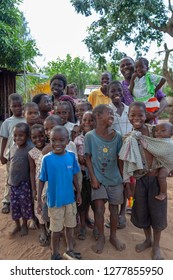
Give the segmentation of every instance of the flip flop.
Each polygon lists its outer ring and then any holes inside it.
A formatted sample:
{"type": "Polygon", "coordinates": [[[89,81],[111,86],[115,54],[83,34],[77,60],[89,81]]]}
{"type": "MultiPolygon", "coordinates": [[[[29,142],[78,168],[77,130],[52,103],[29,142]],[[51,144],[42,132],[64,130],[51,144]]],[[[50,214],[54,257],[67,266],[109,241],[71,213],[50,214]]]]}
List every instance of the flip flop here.
{"type": "Polygon", "coordinates": [[[51,255],[51,260],[62,260],[63,259],[59,253],[55,255],[51,255]]]}
{"type": "Polygon", "coordinates": [[[70,251],[67,251],[63,254],[63,258],[66,260],[80,260],[82,258],[80,253],[78,252],[72,251],[74,250],[68,250],[70,251]]]}
{"type": "Polygon", "coordinates": [[[117,227],[117,229],[122,229],[126,227],[126,218],[124,216],[120,215],[119,216],[119,221],[117,227]]]}
{"type": "Polygon", "coordinates": [[[82,227],[77,235],[78,239],[81,240],[85,240],[86,238],[86,229],[83,228],[82,227]]]}
{"type": "Polygon", "coordinates": [[[1,208],[1,212],[4,214],[6,214],[10,213],[10,203],[6,202],[4,202],[3,205],[2,210],[1,208]]]}

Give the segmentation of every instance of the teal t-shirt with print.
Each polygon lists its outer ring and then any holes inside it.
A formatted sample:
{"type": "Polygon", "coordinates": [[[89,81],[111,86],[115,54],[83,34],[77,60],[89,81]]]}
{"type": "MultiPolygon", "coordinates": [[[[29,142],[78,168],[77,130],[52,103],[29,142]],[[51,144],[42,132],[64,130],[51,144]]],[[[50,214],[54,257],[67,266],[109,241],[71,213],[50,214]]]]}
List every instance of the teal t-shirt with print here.
{"type": "Polygon", "coordinates": [[[95,129],[93,130],[88,132],[85,136],[84,142],[85,150],[85,154],[87,154],[91,155],[91,160],[95,176],[100,183],[106,186],[115,186],[123,183],[123,179],[122,178],[119,170],[117,158],[122,145],[122,137],[119,132],[116,131],[115,137],[111,140],[106,140],[98,135],[96,133],[95,129]]]}

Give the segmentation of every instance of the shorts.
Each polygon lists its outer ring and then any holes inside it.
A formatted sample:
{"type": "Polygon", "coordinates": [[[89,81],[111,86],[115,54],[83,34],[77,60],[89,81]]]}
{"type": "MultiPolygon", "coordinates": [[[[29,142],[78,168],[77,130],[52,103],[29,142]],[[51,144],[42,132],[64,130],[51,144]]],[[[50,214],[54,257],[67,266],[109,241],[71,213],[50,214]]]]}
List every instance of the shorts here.
{"type": "Polygon", "coordinates": [[[14,220],[18,220],[21,218],[25,219],[26,220],[31,219],[33,216],[33,210],[32,195],[30,183],[27,181],[23,181],[25,182],[21,182],[20,185],[16,186],[11,186],[11,205],[12,219],[14,220]]]}
{"type": "Polygon", "coordinates": [[[109,202],[109,204],[115,205],[119,205],[123,203],[124,199],[123,193],[124,189],[123,184],[118,185],[114,186],[105,186],[101,184],[99,189],[93,189],[92,187],[91,196],[91,200],[99,200],[97,199],[105,200],[109,202]]]}
{"type": "Polygon", "coordinates": [[[59,232],[63,230],[63,227],[74,228],[76,225],[76,216],[77,212],[76,207],[76,202],[60,207],[56,207],[48,208],[48,214],[50,218],[50,230],[53,232],[59,232]]]}
{"type": "Polygon", "coordinates": [[[143,176],[143,177],[137,180],[136,179],[136,184],[134,198],[134,203],[132,208],[131,221],[136,227],[145,229],[151,226],[153,229],[158,230],[164,230],[167,226],[167,198],[163,199],[162,201],[155,198],[155,196],[159,194],[160,190],[160,189],[157,177],[153,176],[143,176]]]}

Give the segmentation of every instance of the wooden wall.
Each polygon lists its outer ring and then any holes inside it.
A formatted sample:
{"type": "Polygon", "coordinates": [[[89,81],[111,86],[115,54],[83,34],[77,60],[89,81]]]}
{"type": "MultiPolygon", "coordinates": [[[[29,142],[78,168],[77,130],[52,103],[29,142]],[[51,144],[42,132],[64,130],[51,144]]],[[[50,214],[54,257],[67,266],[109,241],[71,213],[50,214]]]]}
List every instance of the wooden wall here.
{"type": "Polygon", "coordinates": [[[5,69],[1,68],[0,69],[0,121],[2,121],[11,115],[8,104],[8,98],[9,94],[17,92],[16,91],[16,72],[9,71],[5,69]]]}

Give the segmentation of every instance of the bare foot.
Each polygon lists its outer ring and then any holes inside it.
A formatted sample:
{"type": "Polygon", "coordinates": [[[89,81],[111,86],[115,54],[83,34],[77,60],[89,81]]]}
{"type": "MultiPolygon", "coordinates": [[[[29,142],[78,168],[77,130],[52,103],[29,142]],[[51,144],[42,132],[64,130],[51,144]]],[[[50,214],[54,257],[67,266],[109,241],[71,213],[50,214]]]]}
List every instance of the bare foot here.
{"type": "Polygon", "coordinates": [[[21,236],[24,236],[28,234],[28,227],[26,225],[22,225],[21,228],[21,236]]]}
{"type": "Polygon", "coordinates": [[[163,200],[167,197],[167,194],[165,193],[159,193],[159,195],[155,196],[155,198],[162,201],[163,200]]]}
{"type": "Polygon", "coordinates": [[[109,240],[112,245],[119,251],[123,251],[126,247],[125,243],[122,242],[118,239],[114,237],[110,237],[110,239],[109,240]]]}
{"type": "Polygon", "coordinates": [[[152,248],[152,252],[151,256],[152,260],[164,260],[164,257],[161,256],[160,248],[158,247],[154,248],[152,248]]]}
{"type": "Polygon", "coordinates": [[[33,230],[37,229],[37,227],[35,221],[33,219],[29,219],[31,220],[28,220],[28,228],[33,230]]]}
{"type": "Polygon", "coordinates": [[[136,252],[140,253],[141,252],[148,248],[149,248],[153,245],[152,244],[151,240],[145,240],[143,243],[137,244],[135,248],[136,250],[136,252]]]}
{"type": "Polygon", "coordinates": [[[103,250],[105,242],[105,237],[103,236],[99,236],[98,240],[97,240],[96,244],[91,247],[94,252],[98,254],[101,254],[103,250]]]}
{"type": "Polygon", "coordinates": [[[20,225],[16,225],[14,229],[13,228],[12,232],[9,233],[9,237],[13,237],[16,233],[20,232],[21,228],[21,226],[20,225]]]}

